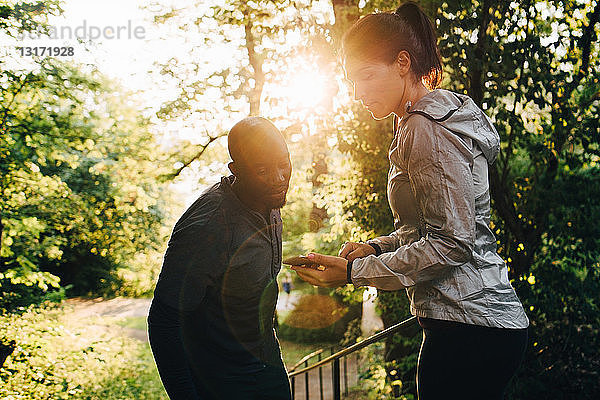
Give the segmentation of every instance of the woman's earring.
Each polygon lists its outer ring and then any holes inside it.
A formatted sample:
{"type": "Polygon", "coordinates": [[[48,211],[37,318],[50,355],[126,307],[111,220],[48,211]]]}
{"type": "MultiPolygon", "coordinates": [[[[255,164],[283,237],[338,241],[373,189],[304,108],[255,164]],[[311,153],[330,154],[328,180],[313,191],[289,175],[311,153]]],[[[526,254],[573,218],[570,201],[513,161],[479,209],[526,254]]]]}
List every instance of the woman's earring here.
{"type": "Polygon", "coordinates": [[[412,102],[411,101],[407,101],[405,105],[406,112],[410,112],[409,111],[412,106],[412,102]]]}

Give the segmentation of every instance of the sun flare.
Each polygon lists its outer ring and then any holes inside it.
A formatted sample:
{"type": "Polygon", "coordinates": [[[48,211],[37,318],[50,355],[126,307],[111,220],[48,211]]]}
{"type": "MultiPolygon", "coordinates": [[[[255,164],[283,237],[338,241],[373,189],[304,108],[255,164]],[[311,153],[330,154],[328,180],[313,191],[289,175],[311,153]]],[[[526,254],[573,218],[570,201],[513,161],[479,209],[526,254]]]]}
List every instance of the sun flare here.
{"type": "Polygon", "coordinates": [[[320,105],[324,99],[326,86],[325,77],[316,72],[305,72],[296,76],[286,90],[288,94],[289,100],[302,108],[312,108],[320,105]]]}
{"type": "Polygon", "coordinates": [[[285,78],[278,82],[273,84],[268,90],[268,97],[277,100],[272,107],[277,108],[282,107],[283,115],[291,113],[311,113],[326,108],[332,103],[332,98],[335,94],[335,90],[332,90],[332,83],[336,89],[337,85],[334,79],[329,77],[319,69],[317,64],[311,64],[303,59],[301,59],[289,64],[285,78]]]}

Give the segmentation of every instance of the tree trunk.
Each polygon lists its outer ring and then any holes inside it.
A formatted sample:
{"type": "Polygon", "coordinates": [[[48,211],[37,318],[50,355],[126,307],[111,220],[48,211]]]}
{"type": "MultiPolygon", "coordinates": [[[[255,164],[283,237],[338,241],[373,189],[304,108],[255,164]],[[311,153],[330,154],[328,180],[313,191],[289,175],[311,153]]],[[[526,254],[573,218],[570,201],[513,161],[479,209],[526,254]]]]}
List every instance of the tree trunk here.
{"type": "Polygon", "coordinates": [[[12,340],[7,343],[6,344],[0,341],[0,367],[2,367],[7,357],[14,351],[15,347],[15,342],[16,341],[12,340]]]}
{"type": "Polygon", "coordinates": [[[254,87],[252,87],[249,94],[250,114],[256,116],[260,114],[261,99],[263,88],[265,81],[265,77],[262,66],[263,62],[261,55],[256,52],[256,39],[252,30],[253,26],[252,17],[246,10],[244,13],[246,22],[244,26],[245,30],[245,44],[249,59],[249,62],[253,70],[254,87]]]}
{"type": "Polygon", "coordinates": [[[475,50],[475,61],[471,65],[471,74],[469,95],[474,100],[477,105],[481,106],[483,99],[482,75],[483,57],[485,53],[485,43],[487,30],[490,22],[490,7],[492,3],[490,0],[484,0],[481,13],[481,21],[478,30],[478,38],[475,50]]]}
{"type": "MultiPolygon", "coordinates": [[[[0,255],[2,252],[2,242],[3,226],[2,219],[0,216],[0,255]]],[[[1,256],[0,258],[1,260],[1,256]]]]}
{"type": "Polygon", "coordinates": [[[358,5],[358,1],[354,0],[332,0],[332,4],[334,13],[335,20],[332,32],[335,45],[339,47],[344,32],[360,17],[358,5]]]}
{"type": "MultiPolygon", "coordinates": [[[[359,17],[358,2],[353,0],[332,0],[332,4],[335,18],[334,24],[332,28],[333,46],[339,48],[341,44],[341,38],[343,34],[359,17]]],[[[313,173],[311,180],[314,190],[322,185],[318,179],[322,174],[327,174],[328,168],[326,158],[321,146],[314,146],[313,149],[312,161],[313,173]]],[[[309,228],[312,232],[316,232],[323,227],[324,221],[328,216],[326,207],[318,207],[314,202],[309,217],[309,228]]],[[[329,61],[335,63],[335,58],[329,61]]],[[[336,52],[329,52],[333,55],[336,52]]]]}
{"type": "MultiPolygon", "coordinates": [[[[313,159],[312,166],[314,171],[311,179],[313,187],[315,189],[321,186],[322,184],[318,179],[322,174],[327,174],[328,170],[327,164],[324,153],[317,150],[317,153],[313,152],[313,159]]],[[[316,232],[323,227],[324,223],[323,222],[328,216],[327,209],[324,207],[320,208],[314,202],[309,217],[309,228],[312,232],[316,232]]]]}

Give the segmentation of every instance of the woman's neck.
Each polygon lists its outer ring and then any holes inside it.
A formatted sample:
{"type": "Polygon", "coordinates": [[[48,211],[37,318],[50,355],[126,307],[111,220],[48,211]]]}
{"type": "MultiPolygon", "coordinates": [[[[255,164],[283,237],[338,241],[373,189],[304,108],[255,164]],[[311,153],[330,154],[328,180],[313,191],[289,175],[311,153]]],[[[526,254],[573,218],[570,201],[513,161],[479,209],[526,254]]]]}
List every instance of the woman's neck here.
{"type": "Polygon", "coordinates": [[[399,117],[401,117],[406,114],[409,109],[413,105],[430,92],[423,84],[419,82],[418,84],[414,84],[411,88],[407,88],[406,95],[401,101],[394,113],[399,117]]]}

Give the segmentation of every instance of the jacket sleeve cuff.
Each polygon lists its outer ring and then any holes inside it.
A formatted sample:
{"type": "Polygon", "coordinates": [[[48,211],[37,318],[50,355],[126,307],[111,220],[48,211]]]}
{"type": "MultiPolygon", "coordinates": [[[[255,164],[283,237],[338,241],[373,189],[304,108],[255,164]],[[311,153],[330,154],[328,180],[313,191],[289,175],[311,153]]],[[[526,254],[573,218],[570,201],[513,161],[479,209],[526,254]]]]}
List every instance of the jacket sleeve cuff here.
{"type": "Polygon", "coordinates": [[[348,284],[353,284],[351,275],[352,273],[352,267],[353,261],[348,261],[347,265],[347,269],[346,273],[347,281],[348,284]]]}

